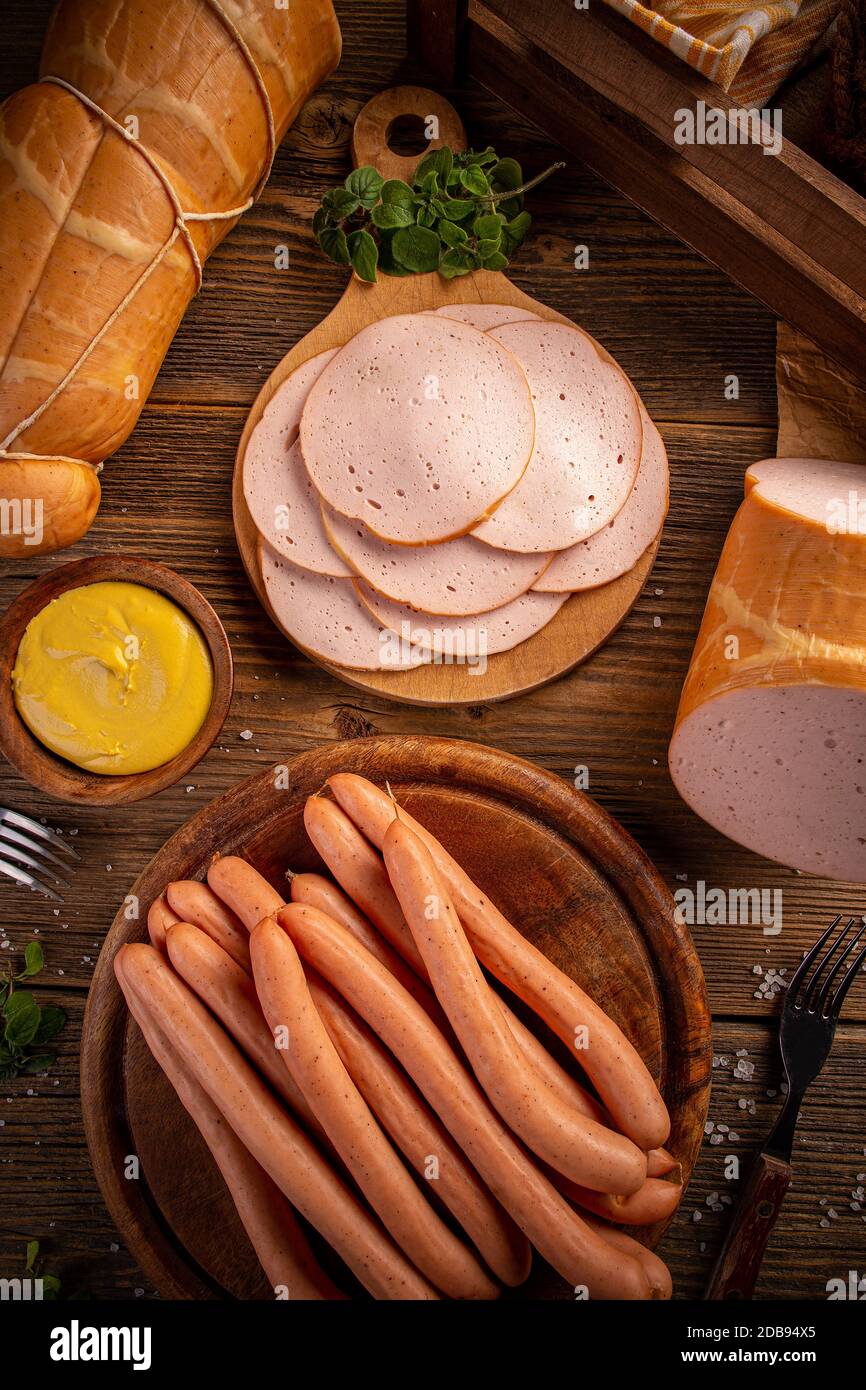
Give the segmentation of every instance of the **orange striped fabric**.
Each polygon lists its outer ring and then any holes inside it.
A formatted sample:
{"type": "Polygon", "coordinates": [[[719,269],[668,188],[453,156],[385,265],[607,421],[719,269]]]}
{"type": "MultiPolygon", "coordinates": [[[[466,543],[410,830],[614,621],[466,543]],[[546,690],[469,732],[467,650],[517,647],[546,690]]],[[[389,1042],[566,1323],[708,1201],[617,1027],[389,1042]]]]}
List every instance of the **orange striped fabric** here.
{"type": "Polygon", "coordinates": [[[659,0],[655,6],[643,5],[637,0],[604,0],[729,94],[739,107],[762,106],[803,59],[836,17],[841,0],[780,0],[776,3],[757,4],[752,0],[659,0]]]}

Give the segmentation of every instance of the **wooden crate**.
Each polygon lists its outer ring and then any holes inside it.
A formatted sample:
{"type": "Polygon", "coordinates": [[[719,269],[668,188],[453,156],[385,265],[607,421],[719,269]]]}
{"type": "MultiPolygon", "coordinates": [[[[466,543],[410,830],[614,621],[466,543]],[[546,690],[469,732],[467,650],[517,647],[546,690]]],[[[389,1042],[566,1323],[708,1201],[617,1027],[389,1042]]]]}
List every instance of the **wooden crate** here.
{"type": "Polygon", "coordinates": [[[410,31],[417,58],[435,81],[451,84],[465,76],[476,80],[539,127],[681,239],[712,261],[781,317],[807,334],[832,356],[866,378],[866,201],[787,137],[778,155],[766,155],[759,144],[678,145],[676,113],[702,102],[728,111],[733,105],[728,95],[598,0],[588,9],[576,9],[566,0],[409,0],[410,31]]]}

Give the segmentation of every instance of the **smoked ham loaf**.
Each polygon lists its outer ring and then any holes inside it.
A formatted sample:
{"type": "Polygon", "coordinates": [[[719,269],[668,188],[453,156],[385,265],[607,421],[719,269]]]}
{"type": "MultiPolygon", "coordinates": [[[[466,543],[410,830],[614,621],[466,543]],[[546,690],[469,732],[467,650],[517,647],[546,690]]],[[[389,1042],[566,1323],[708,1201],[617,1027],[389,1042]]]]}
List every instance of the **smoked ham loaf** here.
{"type": "Polygon", "coordinates": [[[717,568],[681,698],[669,752],[671,774],[678,791],[699,815],[726,835],[758,853],[792,867],[843,881],[866,882],[866,466],[815,460],[774,459],[755,464],[746,474],[746,497],[734,519],[717,568]]]}
{"type": "Polygon", "coordinates": [[[339,60],[340,35],[331,0],[145,0],[60,0],[43,49],[39,82],[12,95],[0,109],[0,498],[32,506],[41,499],[44,521],[42,541],[27,543],[20,526],[4,524],[0,555],[49,551],[78,539],[89,527],[100,495],[94,468],[124,442],[137,421],[169,344],[201,279],[201,265],[263,186],[274,149],[308,97],[339,60]]]}

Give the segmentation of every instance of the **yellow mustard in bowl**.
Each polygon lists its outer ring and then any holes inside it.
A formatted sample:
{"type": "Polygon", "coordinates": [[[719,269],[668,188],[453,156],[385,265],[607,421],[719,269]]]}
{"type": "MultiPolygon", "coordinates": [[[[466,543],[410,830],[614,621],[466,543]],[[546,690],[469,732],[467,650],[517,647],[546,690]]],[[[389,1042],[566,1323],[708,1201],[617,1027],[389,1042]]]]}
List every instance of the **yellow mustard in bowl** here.
{"type": "Polygon", "coordinates": [[[70,589],[51,601],[30,621],[20,642],[12,675],[15,704],[27,728],[50,750],[86,771],[108,775],[133,775],[163,765],[185,749],[203,724],[213,699],[213,669],[207,645],[197,625],[169,598],[140,584],[107,580],[70,589]]]}

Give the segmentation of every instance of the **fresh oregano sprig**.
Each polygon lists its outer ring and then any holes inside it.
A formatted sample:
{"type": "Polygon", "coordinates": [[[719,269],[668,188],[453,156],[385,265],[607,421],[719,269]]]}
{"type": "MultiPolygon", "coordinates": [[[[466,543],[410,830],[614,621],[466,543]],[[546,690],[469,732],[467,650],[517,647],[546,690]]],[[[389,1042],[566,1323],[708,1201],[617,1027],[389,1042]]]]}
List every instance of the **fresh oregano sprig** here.
{"type": "Polygon", "coordinates": [[[313,229],[322,250],[334,263],[352,267],[361,280],[376,282],[378,270],[391,277],[438,271],[445,278],[459,277],[477,269],[502,270],[525,237],[532,218],[523,208],[524,194],[563,165],[558,162],[524,184],[521,166],[512,158],[499,158],[491,146],[479,153],[471,150],[455,153],[445,146],[423,156],[414,172],[411,185],[400,179],[384,179],[372,165],[355,169],[341,186],[327,191],[313,220],[313,229]]]}
{"type": "Polygon", "coordinates": [[[43,970],[44,963],[43,950],[38,942],[30,941],[25,949],[24,969],[15,974],[10,967],[5,977],[0,977],[0,1080],[9,1080],[22,1073],[32,1074],[46,1071],[55,1059],[54,1051],[46,1051],[45,1046],[60,1032],[66,1021],[65,1010],[53,1005],[40,1007],[29,992],[15,987],[43,970]]]}

